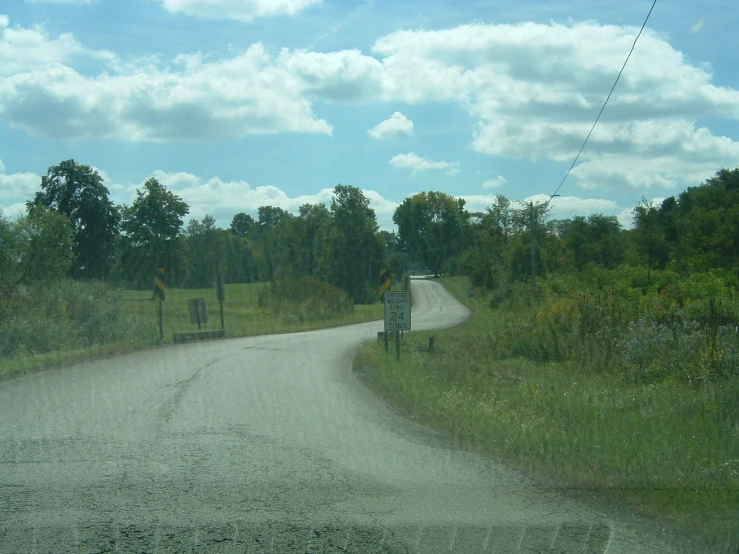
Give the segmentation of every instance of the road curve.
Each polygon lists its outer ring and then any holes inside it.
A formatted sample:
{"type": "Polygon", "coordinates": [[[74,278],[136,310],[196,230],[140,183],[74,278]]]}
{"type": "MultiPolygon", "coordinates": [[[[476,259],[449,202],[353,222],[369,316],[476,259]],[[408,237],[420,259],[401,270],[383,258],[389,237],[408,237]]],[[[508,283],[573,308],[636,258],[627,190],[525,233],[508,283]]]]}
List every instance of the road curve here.
{"type": "MultiPolygon", "coordinates": [[[[228,340],[161,348],[0,381],[0,552],[505,552],[670,552],[675,548],[600,512],[540,486],[486,458],[455,449],[437,435],[398,416],[356,379],[349,366],[359,343],[382,329],[379,322],[319,331],[228,340]]],[[[436,282],[414,281],[413,329],[446,328],[464,321],[469,312],[436,282]]]]}

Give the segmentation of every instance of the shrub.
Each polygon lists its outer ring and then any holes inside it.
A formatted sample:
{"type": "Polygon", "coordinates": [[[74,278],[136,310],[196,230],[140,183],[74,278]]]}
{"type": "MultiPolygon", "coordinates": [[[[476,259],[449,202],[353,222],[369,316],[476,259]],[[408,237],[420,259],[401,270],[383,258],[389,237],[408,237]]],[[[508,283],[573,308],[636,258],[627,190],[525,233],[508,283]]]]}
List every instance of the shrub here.
{"type": "Polygon", "coordinates": [[[24,353],[36,354],[98,346],[110,343],[154,343],[157,337],[157,332],[152,322],[137,315],[123,314],[116,291],[110,286],[100,282],[63,280],[44,282],[37,282],[27,288],[6,288],[0,302],[0,355],[7,356],[24,353]]]}
{"type": "Polygon", "coordinates": [[[676,275],[667,271],[656,273],[654,279],[660,283],[644,289],[638,279],[632,279],[640,273],[623,267],[609,272],[601,270],[596,282],[609,284],[607,289],[581,282],[573,276],[542,277],[534,290],[530,284],[509,283],[489,293],[489,306],[500,314],[492,321],[496,358],[521,357],[536,361],[570,362],[592,371],[616,373],[631,382],[652,383],[663,381],[679,381],[698,386],[739,375],[739,302],[731,298],[731,290],[713,275],[695,275],[679,283],[673,282],[676,275]]]}
{"type": "Polygon", "coordinates": [[[341,317],[353,313],[354,303],[351,297],[344,291],[326,282],[311,278],[285,279],[274,281],[260,293],[258,302],[261,309],[266,313],[273,315],[283,315],[286,323],[303,321],[326,320],[341,317]]]}

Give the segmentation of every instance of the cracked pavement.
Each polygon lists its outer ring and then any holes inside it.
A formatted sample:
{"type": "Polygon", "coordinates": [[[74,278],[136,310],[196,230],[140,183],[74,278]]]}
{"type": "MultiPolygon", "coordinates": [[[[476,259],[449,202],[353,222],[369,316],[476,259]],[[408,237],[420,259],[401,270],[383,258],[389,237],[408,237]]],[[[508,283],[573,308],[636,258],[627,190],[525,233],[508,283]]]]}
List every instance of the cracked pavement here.
{"type": "MultiPolygon", "coordinates": [[[[513,552],[677,552],[677,546],[578,501],[537,484],[494,461],[455,448],[435,433],[402,418],[360,383],[351,370],[351,359],[363,338],[373,341],[381,322],[311,332],[235,339],[164,347],[0,381],[0,552],[513,552]]],[[[414,281],[413,329],[445,328],[465,321],[469,312],[436,282],[414,281]]]]}

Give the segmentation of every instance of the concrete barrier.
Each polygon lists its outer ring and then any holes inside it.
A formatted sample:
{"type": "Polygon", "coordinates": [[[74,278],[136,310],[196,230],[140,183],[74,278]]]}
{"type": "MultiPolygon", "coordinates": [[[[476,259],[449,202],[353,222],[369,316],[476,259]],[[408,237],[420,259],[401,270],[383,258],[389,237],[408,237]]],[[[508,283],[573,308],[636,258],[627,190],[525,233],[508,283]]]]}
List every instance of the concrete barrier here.
{"type": "Polygon", "coordinates": [[[189,342],[194,341],[225,337],[225,330],[221,329],[215,330],[205,330],[174,333],[173,338],[175,343],[189,342]]]}

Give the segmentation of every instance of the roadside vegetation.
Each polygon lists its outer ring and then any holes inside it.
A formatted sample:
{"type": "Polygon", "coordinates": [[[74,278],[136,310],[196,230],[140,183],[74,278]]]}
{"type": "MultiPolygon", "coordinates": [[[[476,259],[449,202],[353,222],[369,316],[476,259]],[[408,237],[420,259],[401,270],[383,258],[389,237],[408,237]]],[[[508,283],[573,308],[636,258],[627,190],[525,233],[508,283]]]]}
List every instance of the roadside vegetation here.
{"type": "Polygon", "coordinates": [[[366,343],[355,358],[354,367],[366,383],[407,415],[440,430],[460,446],[497,457],[513,467],[545,471],[560,486],[604,491],[642,511],[665,519],[728,550],[739,545],[739,369],[736,359],[739,342],[735,325],[739,314],[737,303],[728,297],[684,300],[683,307],[656,292],[631,299],[623,292],[599,293],[583,283],[554,278],[541,279],[533,293],[531,286],[513,286],[503,295],[472,287],[466,277],[443,278],[442,284],[474,311],[470,320],[458,328],[444,331],[408,333],[400,364],[378,344],[366,343]],[[430,335],[435,335],[436,353],[426,352],[430,335]],[[721,316],[714,315],[720,302],[721,316]]]}
{"type": "MultiPolygon", "coordinates": [[[[383,304],[354,304],[348,294],[325,283],[305,279],[288,282],[235,284],[226,285],[226,300],[224,304],[224,321],[228,337],[238,337],[312,330],[377,320],[383,317],[383,304]]],[[[164,334],[165,342],[171,342],[173,333],[198,329],[190,321],[187,300],[193,298],[204,298],[206,305],[208,321],[202,324],[202,329],[220,329],[220,308],[214,288],[208,289],[169,289],[163,306],[164,334]]],[[[152,292],[126,290],[121,292],[122,306],[125,312],[138,315],[158,325],[157,302],[151,300],[152,292]]]]}
{"type": "MultiPolygon", "coordinates": [[[[459,445],[493,456],[512,466],[541,472],[563,487],[595,490],[708,541],[712,549],[736,552],[739,547],[739,211],[739,170],[723,170],[703,183],[655,205],[643,200],[633,211],[633,228],[623,229],[616,218],[597,214],[565,220],[550,219],[548,204],[517,205],[500,195],[483,214],[454,213],[466,220],[466,240],[458,239],[452,248],[409,241],[420,249],[411,256],[425,256],[445,273],[443,284],[474,311],[472,318],[459,328],[431,333],[408,333],[400,364],[378,344],[366,343],[356,356],[354,368],[366,383],[407,415],[442,431],[459,445]],[[427,352],[427,340],[435,334],[436,353],[427,352]],[[532,281],[532,243],[537,283],[532,281]]],[[[401,231],[422,239],[425,228],[417,216],[428,204],[429,196],[415,195],[395,215],[401,231]]]]}
{"type": "MultiPolygon", "coordinates": [[[[121,290],[99,282],[60,280],[52,282],[41,282],[13,294],[4,294],[0,303],[0,377],[41,367],[55,366],[120,352],[124,352],[172,342],[173,333],[198,329],[190,321],[187,300],[193,298],[205,298],[208,318],[202,329],[221,329],[220,308],[214,289],[169,289],[163,307],[164,340],[159,339],[158,302],[152,299],[152,291],[121,290]]],[[[380,320],[384,314],[382,304],[355,305],[346,293],[324,282],[309,280],[295,280],[290,282],[240,284],[226,285],[226,300],[224,304],[224,320],[228,337],[236,337],[302,331],[380,320]]]]}
{"type": "Polygon", "coordinates": [[[75,281],[70,278],[33,282],[27,286],[17,287],[0,284],[0,377],[34,368],[73,362],[89,357],[140,348],[155,343],[158,336],[156,321],[124,310],[118,292],[104,283],[75,281]]]}
{"type": "Polygon", "coordinates": [[[229,336],[237,336],[303,330],[380,319],[379,272],[384,268],[399,276],[413,266],[444,275],[449,290],[472,307],[476,315],[459,329],[436,333],[438,351],[432,355],[423,351],[429,334],[410,332],[403,361],[399,365],[376,344],[366,344],[356,358],[356,367],[370,385],[407,413],[443,430],[460,443],[520,466],[546,470],[564,485],[602,490],[736,551],[739,542],[739,169],[722,169],[705,181],[659,203],[639,202],[626,229],[616,217],[599,214],[553,219],[551,203],[517,202],[498,194],[483,212],[468,212],[464,200],[441,192],[423,192],[404,199],[392,215],[398,234],[380,230],[368,198],[356,186],[336,185],[330,204],[302,205],[295,214],[275,206],[260,206],[255,214],[235,213],[228,228],[218,228],[215,217],[189,218],[189,205],[152,177],[140,187],[130,205],[114,205],[100,175],[90,166],[67,160],[49,168],[23,216],[11,219],[0,213],[0,375],[158,343],[157,302],[152,300],[155,268],[165,268],[164,341],[175,331],[191,330],[186,300],[204,297],[208,308],[207,329],[221,326],[214,286],[218,275],[227,283],[224,319],[229,336]]]}
{"type": "Polygon", "coordinates": [[[188,298],[205,297],[209,315],[205,328],[220,328],[220,316],[214,288],[218,275],[227,283],[224,316],[228,337],[314,329],[382,318],[377,281],[380,269],[385,267],[395,236],[379,229],[369,201],[357,187],[336,185],[330,206],[305,204],[294,214],[275,206],[260,206],[256,214],[236,213],[227,229],[219,228],[211,215],[185,220],[191,210],[187,203],[152,177],[142,184],[130,205],[114,205],[100,174],[90,166],[67,160],[48,168],[24,215],[11,219],[0,212],[0,376],[26,370],[159,343],[158,304],[152,297],[155,271],[163,267],[167,295],[163,306],[164,342],[170,341],[174,331],[192,330],[187,307],[188,298]]]}

